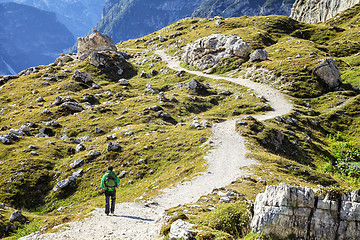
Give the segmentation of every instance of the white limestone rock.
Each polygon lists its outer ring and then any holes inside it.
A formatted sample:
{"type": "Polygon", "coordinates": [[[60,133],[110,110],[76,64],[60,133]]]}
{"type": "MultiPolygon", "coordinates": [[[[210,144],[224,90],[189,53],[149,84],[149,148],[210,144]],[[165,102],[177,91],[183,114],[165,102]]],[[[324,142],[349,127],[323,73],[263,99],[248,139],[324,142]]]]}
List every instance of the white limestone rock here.
{"type": "Polygon", "coordinates": [[[211,34],[211,36],[205,37],[187,45],[181,59],[186,63],[197,67],[200,69],[204,69],[212,67],[216,65],[222,59],[227,57],[236,56],[246,59],[248,58],[252,47],[241,38],[234,35],[211,34]]]}

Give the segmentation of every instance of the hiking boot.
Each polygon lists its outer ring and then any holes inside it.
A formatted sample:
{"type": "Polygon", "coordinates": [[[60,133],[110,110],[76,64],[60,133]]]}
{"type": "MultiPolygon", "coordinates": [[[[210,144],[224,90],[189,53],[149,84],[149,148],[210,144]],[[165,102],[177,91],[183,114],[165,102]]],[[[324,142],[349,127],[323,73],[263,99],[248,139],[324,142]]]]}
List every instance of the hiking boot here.
{"type": "Polygon", "coordinates": [[[114,215],[114,212],[112,212],[110,213],[114,215]]]}

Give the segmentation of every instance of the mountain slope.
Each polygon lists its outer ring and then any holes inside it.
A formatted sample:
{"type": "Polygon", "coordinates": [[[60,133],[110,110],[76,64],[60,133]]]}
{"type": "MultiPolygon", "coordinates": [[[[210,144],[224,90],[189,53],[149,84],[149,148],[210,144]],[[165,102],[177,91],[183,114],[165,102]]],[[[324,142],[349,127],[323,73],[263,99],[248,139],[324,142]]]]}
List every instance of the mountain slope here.
{"type": "Polygon", "coordinates": [[[162,28],[163,27],[177,20],[191,15],[192,11],[200,4],[202,0],[175,0],[171,1],[165,0],[156,0],[152,1],[144,0],[122,0],[118,1],[108,1],[102,19],[97,26],[96,29],[109,35],[114,39],[114,42],[140,37],[162,28]]]}
{"type": "Polygon", "coordinates": [[[225,1],[219,0],[205,0],[192,14],[193,17],[213,17],[217,16],[228,17],[236,17],[245,15],[248,16],[274,15],[284,15],[289,16],[291,9],[294,0],[277,0],[273,1],[267,0],[257,0],[253,1],[243,0],[229,0],[225,1]]]}
{"type": "Polygon", "coordinates": [[[105,2],[105,0],[58,0],[54,1],[40,0],[0,0],[0,2],[13,2],[28,5],[40,9],[48,11],[55,12],[59,21],[65,25],[73,34],[76,37],[81,37],[86,35],[97,23],[101,18],[101,12],[105,2]]]}
{"type": "MultiPolygon", "coordinates": [[[[0,135],[20,135],[18,129],[24,129],[27,133],[0,144],[1,162],[0,201],[23,210],[25,215],[33,218],[25,230],[57,231],[52,227],[81,218],[96,207],[103,207],[104,200],[99,189],[99,182],[108,165],[112,164],[122,177],[117,196],[119,203],[155,199],[162,189],[187,180],[206,170],[204,157],[212,149],[211,126],[227,119],[239,119],[235,129],[245,137],[251,158],[262,163],[246,169],[252,175],[235,180],[229,185],[201,197],[197,203],[178,206],[167,211],[170,223],[180,218],[196,224],[195,228],[202,231],[203,239],[214,239],[218,236],[232,238],[226,229],[216,229],[212,223],[232,214],[221,210],[219,217],[204,219],[209,214],[218,213],[218,205],[233,206],[222,202],[230,195],[241,196],[227,200],[240,203],[244,198],[252,200],[267,186],[284,182],[288,184],[314,187],[327,186],[333,191],[338,191],[337,187],[359,187],[360,140],[360,92],[349,84],[359,87],[359,6],[355,6],[336,18],[321,24],[312,25],[297,21],[285,16],[271,16],[205,19],[195,18],[181,20],[142,38],[117,43],[118,51],[127,52],[129,67],[119,74],[111,74],[104,68],[119,60],[116,53],[102,53],[82,62],[70,60],[62,66],[42,66],[30,71],[28,75],[0,77],[0,135]],[[165,51],[179,60],[187,45],[214,33],[238,36],[251,45],[254,50],[260,48],[268,52],[268,60],[252,62],[233,56],[222,59],[216,66],[196,75],[191,71],[175,71],[163,62],[172,58],[156,56],[156,50],[165,51]],[[294,107],[289,114],[264,121],[242,116],[274,113],[268,103],[277,99],[271,94],[263,97],[253,90],[220,79],[246,79],[271,85],[288,96],[294,107]],[[328,87],[324,81],[314,73],[314,68],[330,55],[337,63],[344,83],[335,88],[328,87]],[[92,79],[89,85],[87,73],[84,83],[79,80],[79,71],[86,71],[92,79]],[[196,82],[204,91],[193,91],[189,86],[196,82]],[[75,112],[66,106],[77,107],[75,112]],[[120,147],[112,152],[114,146],[120,147]]],[[[106,232],[106,238],[117,239],[119,227],[113,224],[115,231],[106,232]]],[[[134,220],[133,216],[124,215],[132,210],[119,211],[119,219],[134,220]]],[[[194,66],[182,63],[181,67],[196,71],[194,66]]],[[[139,219],[135,217],[135,221],[154,222],[149,219],[139,219]]],[[[167,224],[162,230],[166,235],[170,228],[167,224]]]]}
{"type": "MultiPolygon", "coordinates": [[[[16,73],[29,67],[38,65],[47,64],[53,61],[61,52],[73,45],[74,38],[70,31],[62,24],[57,19],[54,13],[40,10],[29,6],[13,3],[4,3],[0,5],[0,16],[2,23],[0,26],[0,30],[2,34],[0,44],[1,58],[13,69],[16,73]]],[[[13,74],[7,66],[0,71],[3,74],[13,74]]]]}

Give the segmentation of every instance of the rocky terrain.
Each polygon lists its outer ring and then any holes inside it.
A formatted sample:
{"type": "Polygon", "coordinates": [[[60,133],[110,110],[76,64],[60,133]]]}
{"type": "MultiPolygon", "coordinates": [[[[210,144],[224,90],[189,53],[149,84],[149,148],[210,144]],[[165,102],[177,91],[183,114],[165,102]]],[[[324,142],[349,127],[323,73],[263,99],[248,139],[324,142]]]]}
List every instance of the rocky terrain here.
{"type": "MultiPolygon", "coordinates": [[[[200,239],[261,239],[261,232],[272,235],[273,223],[279,228],[280,237],[298,234],[297,225],[282,231],[280,219],[292,221],[297,215],[285,210],[306,198],[311,203],[295,213],[311,212],[305,225],[310,228],[306,234],[324,234],[315,216],[341,216],[342,212],[325,206],[330,202],[330,206],[349,206],[345,213],[358,214],[356,191],[359,187],[359,111],[359,4],[323,24],[308,24],[283,16],[268,16],[229,18],[183,19],[149,35],[119,43],[114,46],[110,38],[97,31],[79,40],[79,53],[60,56],[53,64],[29,68],[16,75],[0,76],[0,148],[2,172],[0,181],[1,237],[12,235],[17,238],[36,232],[28,237],[36,239],[45,236],[78,236],[86,238],[127,239],[160,234],[172,238],[180,237],[179,232],[200,239]],[[108,217],[102,214],[104,201],[98,183],[110,163],[122,179],[117,194],[118,208],[115,216],[108,217]],[[270,191],[279,204],[272,205],[270,201],[255,201],[268,205],[270,212],[261,212],[253,218],[252,201],[269,186],[281,183],[296,187],[269,187],[259,198],[264,200],[270,191]],[[234,152],[248,155],[244,162],[235,160],[235,165],[226,164],[230,169],[221,174],[223,160],[234,152]],[[225,182],[213,189],[216,180],[207,180],[216,175],[225,182]],[[263,225],[259,224],[270,215],[277,217],[263,225]],[[99,236],[98,228],[107,229],[99,236]],[[204,177],[206,183],[195,184],[204,177]],[[245,139],[242,145],[237,139],[245,139]],[[141,230],[132,226],[144,226],[141,230]]],[[[335,236],[347,224],[356,232],[357,218],[337,218],[333,221],[335,236]]]]}
{"type": "Polygon", "coordinates": [[[58,20],[55,14],[50,12],[40,10],[36,8],[15,3],[0,3],[0,15],[2,22],[0,29],[2,33],[0,51],[1,55],[0,60],[0,74],[15,74],[29,67],[51,63],[59,54],[64,52],[68,48],[72,46],[74,42],[74,37],[70,31],[62,24],[58,20]]]}
{"type": "Polygon", "coordinates": [[[300,0],[296,0],[292,8],[290,17],[295,19],[301,21],[314,24],[315,23],[324,22],[329,19],[335,17],[339,13],[352,7],[360,2],[359,0],[314,0],[308,1],[300,0]]]}

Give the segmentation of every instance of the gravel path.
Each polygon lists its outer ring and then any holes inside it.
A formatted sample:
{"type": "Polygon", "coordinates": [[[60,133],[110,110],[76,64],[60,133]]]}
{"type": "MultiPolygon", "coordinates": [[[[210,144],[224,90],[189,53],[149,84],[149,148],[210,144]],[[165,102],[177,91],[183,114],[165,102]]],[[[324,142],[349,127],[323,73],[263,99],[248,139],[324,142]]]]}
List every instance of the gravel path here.
{"type": "MultiPolygon", "coordinates": [[[[65,239],[80,240],[117,239],[138,240],[161,239],[158,235],[163,223],[164,211],[169,208],[182,204],[194,202],[201,196],[211,192],[213,188],[226,186],[239,177],[246,173],[240,168],[251,165],[257,162],[246,158],[248,151],[245,147],[244,140],[235,130],[235,120],[229,120],[214,125],[212,129],[213,135],[211,139],[212,143],[215,147],[205,157],[208,163],[208,171],[189,181],[180,184],[173,188],[166,189],[163,194],[154,198],[154,204],[140,203],[121,203],[116,205],[115,215],[111,216],[106,216],[103,209],[97,209],[92,212],[90,217],[81,221],[70,223],[65,225],[63,230],[56,233],[42,234],[36,233],[20,239],[23,240],[46,240],[65,239]]],[[[180,67],[180,62],[174,58],[169,56],[160,50],[155,52],[158,55],[167,63],[169,68],[179,71],[183,70],[196,75],[216,79],[221,79],[236,83],[247,87],[253,89],[256,94],[264,96],[274,110],[264,114],[255,116],[259,120],[264,120],[290,113],[292,106],[283,94],[269,86],[261,83],[256,83],[246,79],[232,78],[206,74],[196,71],[189,71],[180,67]]]]}

